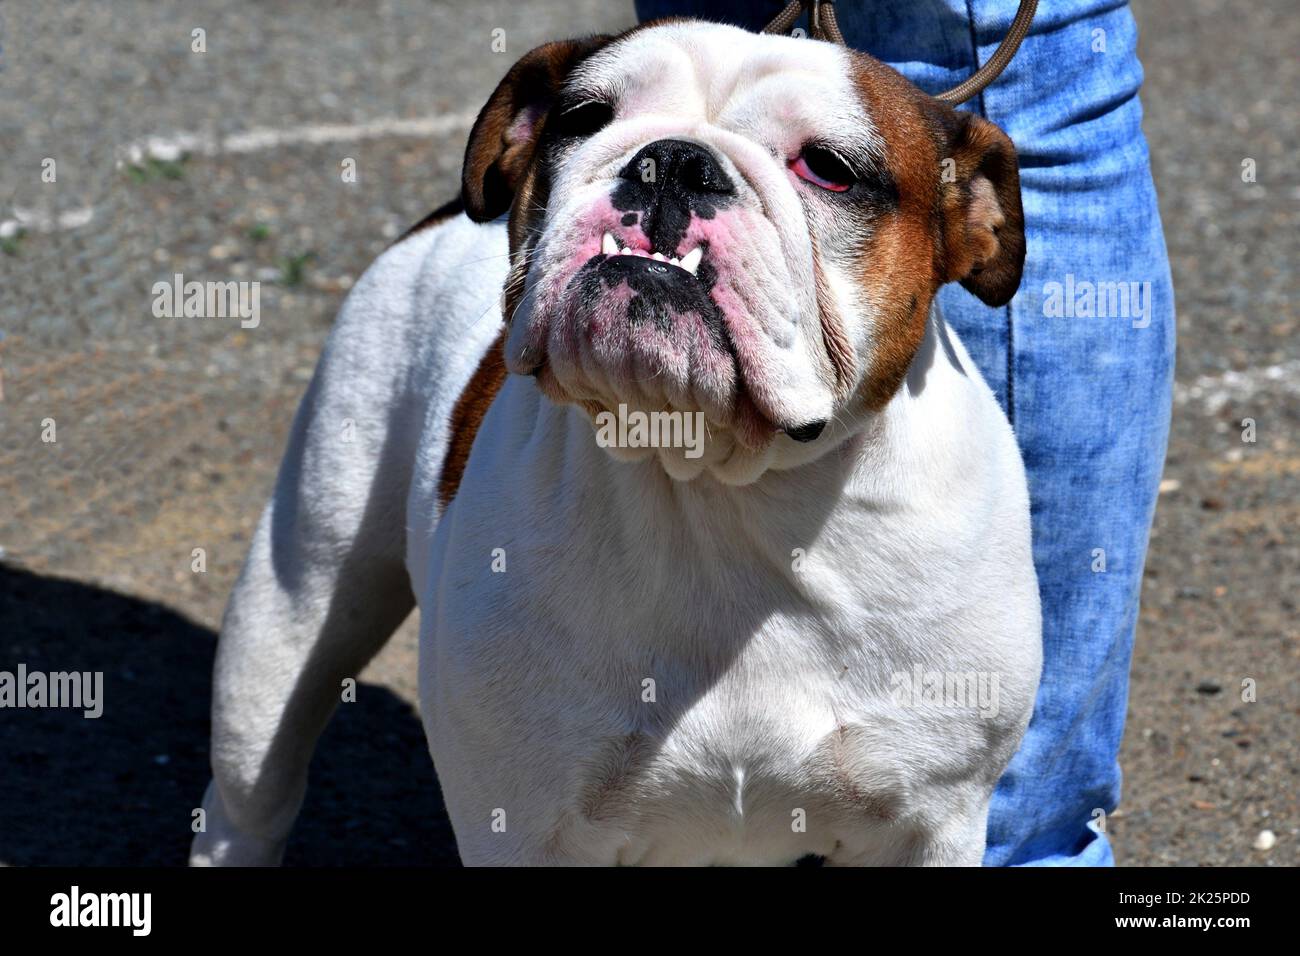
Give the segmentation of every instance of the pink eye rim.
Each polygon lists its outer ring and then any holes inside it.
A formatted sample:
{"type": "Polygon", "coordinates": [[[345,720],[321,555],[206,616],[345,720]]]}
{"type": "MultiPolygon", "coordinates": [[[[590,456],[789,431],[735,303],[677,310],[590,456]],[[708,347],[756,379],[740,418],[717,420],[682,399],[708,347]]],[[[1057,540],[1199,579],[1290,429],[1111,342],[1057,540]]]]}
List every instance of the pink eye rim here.
{"type": "Polygon", "coordinates": [[[833,153],[820,147],[806,146],[799,154],[788,161],[788,167],[796,176],[825,190],[836,192],[845,192],[852,188],[857,178],[833,153]],[[817,172],[809,161],[810,152],[816,165],[821,167],[821,173],[817,172]]]}

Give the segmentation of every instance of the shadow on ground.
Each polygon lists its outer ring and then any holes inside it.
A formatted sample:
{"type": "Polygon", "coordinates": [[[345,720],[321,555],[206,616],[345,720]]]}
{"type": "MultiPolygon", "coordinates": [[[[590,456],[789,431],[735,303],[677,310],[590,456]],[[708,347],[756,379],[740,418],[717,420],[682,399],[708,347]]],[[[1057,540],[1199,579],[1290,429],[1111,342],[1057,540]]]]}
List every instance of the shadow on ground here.
{"type": "MultiPolygon", "coordinates": [[[[186,860],[192,816],[209,777],[207,748],[210,677],[216,634],[166,607],[82,583],[0,566],[0,671],[81,671],[103,671],[103,714],[87,720],[79,709],[0,709],[0,865],[180,865],[186,860]]],[[[285,858],[288,865],[454,865],[458,858],[419,720],[409,705],[382,687],[362,683],[355,702],[341,706],[319,747],[305,806],[285,858]]]]}

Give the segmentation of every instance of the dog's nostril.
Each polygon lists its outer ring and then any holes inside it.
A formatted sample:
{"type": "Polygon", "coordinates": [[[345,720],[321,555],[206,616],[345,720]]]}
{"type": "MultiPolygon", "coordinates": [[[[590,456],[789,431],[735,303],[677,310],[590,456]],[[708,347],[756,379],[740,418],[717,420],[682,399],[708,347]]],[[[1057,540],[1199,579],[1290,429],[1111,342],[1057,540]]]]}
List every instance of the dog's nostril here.
{"type": "Polygon", "coordinates": [[[792,439],[798,442],[805,443],[813,441],[820,436],[827,424],[827,420],[818,420],[799,426],[785,429],[786,434],[792,439]]]}
{"type": "Polygon", "coordinates": [[[663,139],[644,146],[621,171],[619,176],[628,180],[639,180],[656,191],[671,183],[690,193],[711,193],[724,194],[734,192],[734,185],[711,150],[699,144],[682,140],[663,139]]]}
{"type": "Polygon", "coordinates": [[[683,160],[680,167],[679,179],[685,188],[698,192],[729,192],[731,188],[724,174],[712,157],[706,155],[688,156],[683,160]]]}

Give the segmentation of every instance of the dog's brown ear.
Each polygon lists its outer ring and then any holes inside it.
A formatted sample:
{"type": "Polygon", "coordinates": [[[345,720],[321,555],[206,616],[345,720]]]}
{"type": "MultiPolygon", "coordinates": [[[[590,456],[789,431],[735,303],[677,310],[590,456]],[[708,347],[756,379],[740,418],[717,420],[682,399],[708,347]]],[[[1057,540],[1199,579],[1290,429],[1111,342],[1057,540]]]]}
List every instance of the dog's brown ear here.
{"type": "Polygon", "coordinates": [[[530,163],[540,128],[565,79],[579,62],[611,40],[609,36],[596,36],[576,40],[558,41],[542,45],[525,54],[508,72],[479,114],[469,137],[462,175],[462,198],[468,217],[480,222],[491,221],[508,211],[516,190],[530,163]]]}
{"type": "Polygon", "coordinates": [[[997,126],[978,116],[935,103],[938,119],[948,142],[940,174],[943,233],[940,268],[942,281],[957,281],[988,305],[1001,306],[1010,300],[1020,284],[1025,254],[1024,226],[1016,151],[1009,137],[997,126]]]}

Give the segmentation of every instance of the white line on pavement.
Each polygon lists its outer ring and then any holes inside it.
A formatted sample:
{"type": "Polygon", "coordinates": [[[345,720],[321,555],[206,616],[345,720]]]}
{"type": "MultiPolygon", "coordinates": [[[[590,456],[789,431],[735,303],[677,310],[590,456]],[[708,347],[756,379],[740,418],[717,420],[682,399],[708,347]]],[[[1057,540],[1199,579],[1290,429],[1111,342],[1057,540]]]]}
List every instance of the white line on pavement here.
{"type": "MultiPolygon", "coordinates": [[[[411,118],[388,117],[357,124],[315,124],[281,128],[253,128],[223,135],[184,131],[167,135],[153,135],[124,145],[118,149],[117,166],[136,165],[149,158],[161,161],[174,161],[186,154],[208,156],[227,154],[244,154],[296,145],[317,145],[389,137],[430,138],[468,130],[476,117],[476,112],[466,112],[411,118]]],[[[92,207],[52,215],[40,210],[14,207],[8,217],[0,219],[0,238],[9,238],[19,231],[51,232],[81,228],[93,220],[95,211],[92,207]]]]}

